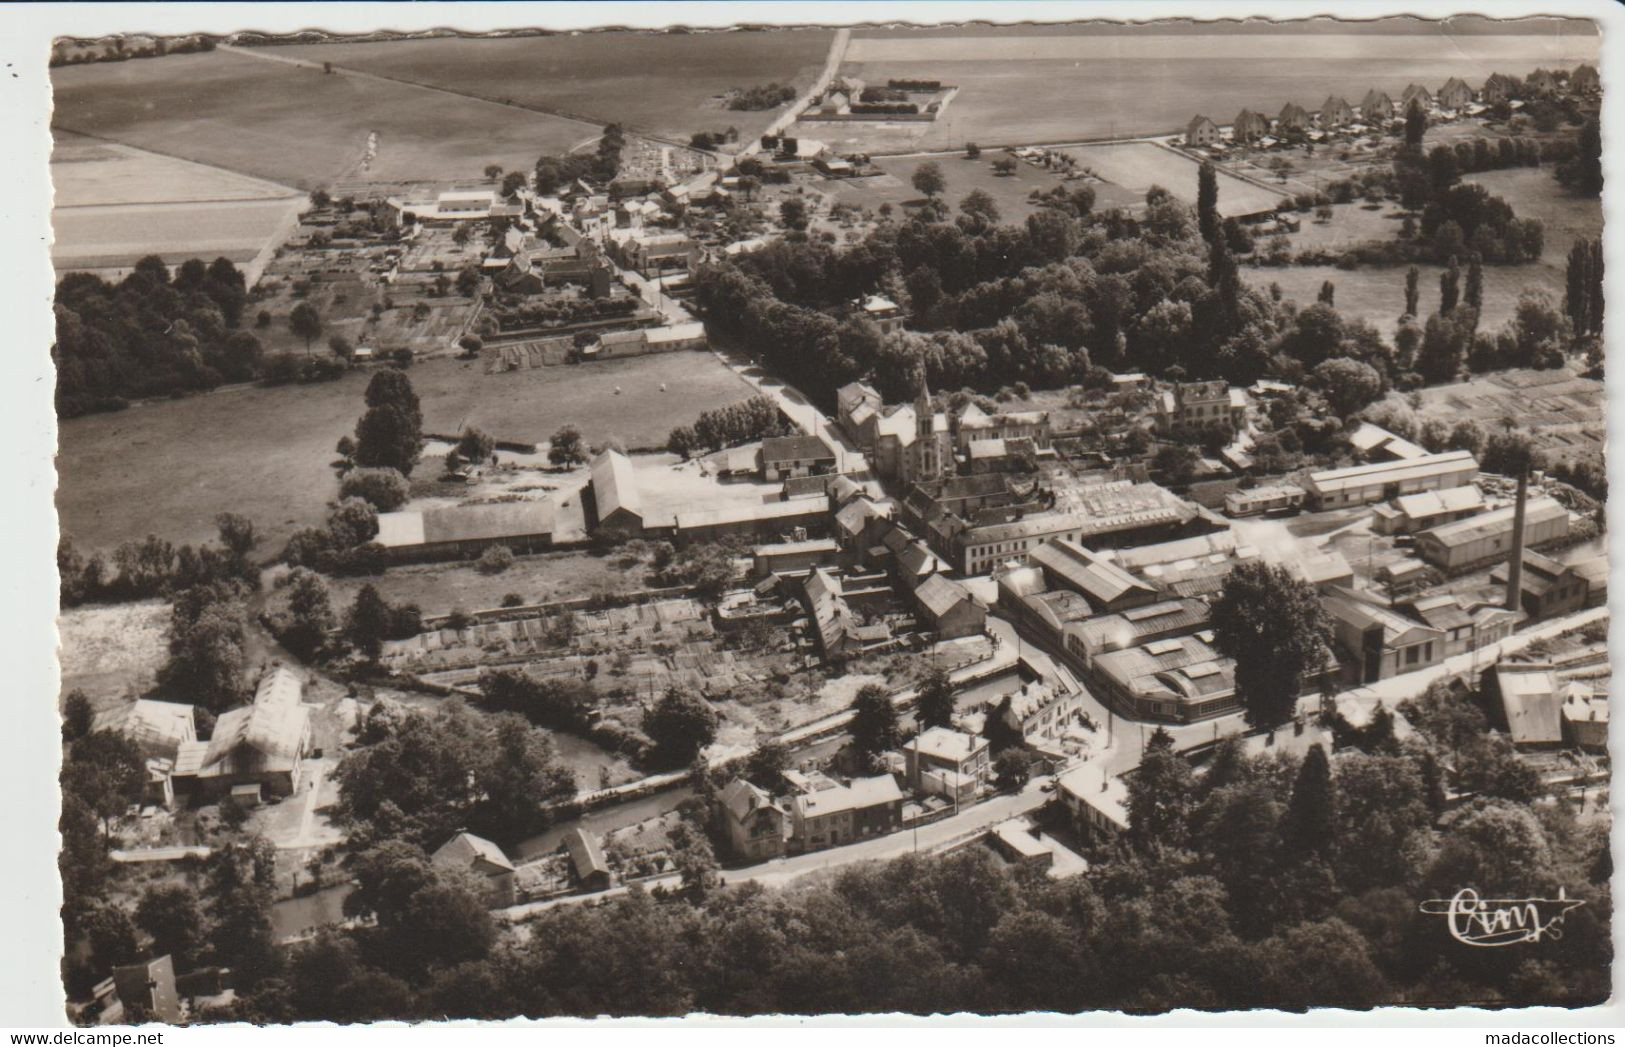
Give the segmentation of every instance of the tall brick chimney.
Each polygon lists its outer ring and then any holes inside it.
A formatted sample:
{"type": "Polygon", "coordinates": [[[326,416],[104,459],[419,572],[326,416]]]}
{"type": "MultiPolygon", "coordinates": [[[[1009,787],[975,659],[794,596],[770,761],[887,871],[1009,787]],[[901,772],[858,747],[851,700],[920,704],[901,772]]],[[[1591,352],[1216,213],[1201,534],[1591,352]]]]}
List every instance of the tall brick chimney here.
{"type": "Polygon", "coordinates": [[[1528,479],[1528,465],[1519,471],[1513,526],[1512,545],[1509,563],[1507,589],[1505,604],[1506,609],[1516,612],[1521,608],[1521,585],[1523,569],[1525,530],[1525,519],[1528,479]]]}

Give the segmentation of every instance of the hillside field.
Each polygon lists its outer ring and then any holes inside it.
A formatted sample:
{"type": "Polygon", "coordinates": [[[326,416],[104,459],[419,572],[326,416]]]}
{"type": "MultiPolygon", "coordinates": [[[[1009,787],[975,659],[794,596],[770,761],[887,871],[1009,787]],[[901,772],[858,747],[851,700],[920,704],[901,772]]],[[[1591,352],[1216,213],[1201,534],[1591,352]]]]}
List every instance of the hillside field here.
{"type": "Polygon", "coordinates": [[[475,178],[488,163],[524,171],[544,153],[565,151],[594,135],[593,128],[571,120],[403,84],[321,70],[255,56],[220,50],[133,61],[52,68],[55,108],[52,128],[80,132],[308,190],[348,177],[375,181],[475,178]],[[375,150],[369,157],[369,141],[375,133],[375,150]]]}
{"type": "MultiPolygon", "coordinates": [[[[152,532],[179,543],[212,540],[215,514],[228,510],[250,517],[264,536],[263,550],[274,553],[297,528],[320,522],[335,491],[334,447],[360,417],[369,370],[359,370],[336,381],[306,386],[235,386],[184,400],[148,402],[119,412],[68,420],[59,427],[58,504],[62,531],[84,549],[105,549],[152,532]]],[[[472,424],[504,440],[544,443],[562,424],[576,423],[591,443],[617,438],[630,447],[661,445],[672,427],[692,421],[702,410],[750,398],[754,390],[708,352],[685,352],[575,366],[558,366],[487,376],[477,362],[443,359],[420,362],[408,372],[422,403],[426,432],[453,432],[472,424]]]]}
{"type": "Polygon", "coordinates": [[[833,37],[829,30],[765,30],[672,34],[613,32],[489,39],[438,39],[278,46],[266,49],[269,53],[343,67],[481,97],[546,109],[686,141],[693,132],[737,126],[746,140],[766,127],[779,110],[754,112],[725,110],[715,99],[727,90],[777,82],[805,88],[821,68],[833,37]]]}

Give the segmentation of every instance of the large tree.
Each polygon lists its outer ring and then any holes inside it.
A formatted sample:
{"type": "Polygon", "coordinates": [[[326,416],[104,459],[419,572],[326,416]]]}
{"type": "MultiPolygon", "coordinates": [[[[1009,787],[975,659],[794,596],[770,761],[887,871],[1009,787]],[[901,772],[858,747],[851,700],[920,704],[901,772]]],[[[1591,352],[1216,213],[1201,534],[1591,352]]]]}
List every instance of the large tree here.
{"type": "Polygon", "coordinates": [[[917,685],[917,717],[922,728],[951,726],[955,708],[955,698],[953,685],[948,673],[941,665],[933,664],[921,677],[917,685]]]}
{"type": "Polygon", "coordinates": [[[898,747],[902,741],[897,712],[890,695],[882,685],[870,684],[859,689],[853,700],[853,716],[849,726],[854,748],[860,754],[869,758],[898,747]]]}
{"type": "Polygon", "coordinates": [[[693,761],[715,738],[718,719],[714,709],[702,696],[681,688],[672,687],[643,715],[643,728],[655,745],[650,758],[661,767],[670,768],[685,766],[693,761]]]}
{"type": "Polygon", "coordinates": [[[1220,221],[1217,208],[1218,202],[1218,187],[1215,168],[1210,161],[1203,161],[1198,170],[1197,213],[1199,231],[1202,238],[1210,244],[1214,242],[1220,231],[1220,221]]]}
{"type": "Polygon", "coordinates": [[[946,180],[939,164],[933,161],[927,161],[919,166],[913,174],[911,179],[913,187],[932,201],[946,189],[946,180]]]}
{"type": "Polygon", "coordinates": [[[293,334],[304,340],[308,354],[311,342],[323,332],[323,321],[318,311],[309,302],[301,302],[293,308],[289,315],[289,325],[293,334]]]}
{"type": "Polygon", "coordinates": [[[1301,763],[1280,828],[1282,842],[1288,853],[1298,856],[1316,855],[1329,859],[1336,840],[1337,824],[1329,761],[1323,746],[1317,745],[1311,747],[1301,763]]]}
{"type": "Polygon", "coordinates": [[[1259,729],[1271,729],[1291,719],[1305,678],[1323,671],[1331,633],[1317,590],[1281,566],[1256,561],[1239,565],[1230,574],[1211,614],[1216,648],[1235,661],[1236,687],[1249,725],[1259,729]]]}
{"type": "Polygon", "coordinates": [[[1138,767],[1127,779],[1127,813],[1130,839],[1139,849],[1152,851],[1181,848],[1188,842],[1190,817],[1196,801],[1196,789],[1192,767],[1184,756],[1174,751],[1172,736],[1159,727],[1150,736],[1138,767]]]}

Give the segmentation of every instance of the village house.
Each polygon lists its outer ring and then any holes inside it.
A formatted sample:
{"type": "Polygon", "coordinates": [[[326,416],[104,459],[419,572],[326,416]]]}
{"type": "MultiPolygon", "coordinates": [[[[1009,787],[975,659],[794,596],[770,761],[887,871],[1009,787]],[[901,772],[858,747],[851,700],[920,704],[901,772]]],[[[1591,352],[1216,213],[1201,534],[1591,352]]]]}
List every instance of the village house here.
{"type": "Polygon", "coordinates": [[[961,583],[949,579],[943,574],[933,573],[912,590],[921,626],[933,633],[938,640],[946,640],[981,634],[985,630],[986,611],[961,583]]]}
{"type": "Polygon", "coordinates": [[[1053,432],[1049,413],[1042,411],[1014,412],[990,415],[972,402],[955,418],[953,426],[957,448],[962,452],[968,451],[971,442],[994,439],[1008,441],[1020,439],[1030,440],[1036,448],[1049,448],[1052,443],[1053,432]]]}
{"type": "Polygon", "coordinates": [[[1416,102],[1425,112],[1433,107],[1433,99],[1430,92],[1422,84],[1412,83],[1407,85],[1401,96],[1400,105],[1401,111],[1408,112],[1412,104],[1416,102]]]}
{"type": "Polygon", "coordinates": [[[1559,85],[1556,77],[1552,72],[1545,69],[1537,69],[1524,79],[1524,91],[1527,96],[1538,97],[1547,97],[1558,93],[1559,85]]]}
{"type": "Polygon", "coordinates": [[[1600,78],[1597,68],[1590,64],[1580,64],[1570,74],[1569,83],[1570,91],[1576,94],[1590,96],[1599,94],[1601,90],[1600,78]]]}
{"type": "Polygon", "coordinates": [[[768,481],[776,481],[791,477],[801,477],[834,472],[838,456],[819,435],[802,435],[770,437],[763,440],[759,457],[762,478],[768,481]]]}
{"type": "Polygon", "coordinates": [[[1327,98],[1323,103],[1318,115],[1320,126],[1324,129],[1333,129],[1341,127],[1353,122],[1355,118],[1354,110],[1343,97],[1334,95],[1327,98]]]}
{"type": "Polygon", "coordinates": [[[1504,728],[1515,746],[1530,749],[1556,748],[1563,743],[1562,709],[1563,703],[1562,684],[1557,674],[1548,667],[1513,663],[1501,663],[1484,676],[1484,691],[1497,725],[1504,728]]]}
{"type": "Polygon", "coordinates": [[[1041,682],[1026,682],[1017,690],[1005,695],[994,708],[993,717],[1012,735],[1030,745],[1037,745],[1057,740],[1073,722],[1082,704],[1082,691],[1056,688],[1041,682]]]}
{"type": "Polygon", "coordinates": [[[886,297],[879,295],[870,295],[862,301],[862,309],[866,318],[875,325],[883,336],[903,329],[906,319],[906,315],[898,304],[886,297]]]}
{"type": "Polygon", "coordinates": [[[1253,142],[1269,133],[1269,120],[1263,114],[1244,108],[1236,117],[1232,127],[1232,138],[1238,142],[1253,142]]]}
{"type": "Polygon", "coordinates": [[[1457,77],[1452,77],[1444,83],[1435,97],[1438,104],[1443,108],[1453,110],[1462,110],[1474,102],[1474,92],[1464,81],[1457,77]]]}
{"type": "Polygon", "coordinates": [[[1300,105],[1294,102],[1288,102],[1282,107],[1275,121],[1276,134],[1291,131],[1305,131],[1308,127],[1310,119],[1308,112],[1300,105]]]}
{"type": "Polygon", "coordinates": [[[148,961],[114,967],[110,976],[91,988],[91,1000],[80,1012],[81,1022],[99,1025],[138,1025],[152,1023],[180,1026],[187,1016],[178,992],[172,957],[167,954],[148,961]]]}
{"type": "Polygon", "coordinates": [[[1244,428],[1246,405],[1245,392],[1239,389],[1231,390],[1223,380],[1188,383],[1176,383],[1159,391],[1155,404],[1158,430],[1165,434],[1181,428],[1198,428],[1216,423],[1237,430],[1244,428]]]}
{"type": "Polygon", "coordinates": [[[431,855],[431,863],[435,868],[452,872],[471,874],[483,887],[487,905],[492,908],[501,908],[513,905],[516,900],[515,867],[495,843],[466,832],[458,832],[431,855]]]}
{"type": "Polygon", "coordinates": [[[1361,117],[1366,122],[1382,125],[1393,119],[1395,112],[1394,104],[1385,92],[1372,88],[1361,102],[1361,117]]]}
{"type": "Polygon", "coordinates": [[[808,852],[846,844],[895,832],[902,827],[902,809],[904,795],[890,774],[852,780],[848,785],[842,785],[824,780],[810,791],[797,793],[791,798],[792,848],[799,852],[808,852]]]}
{"type": "Polygon", "coordinates": [[[736,778],[720,792],[719,815],[732,852],[738,858],[748,861],[764,861],[784,854],[790,831],[790,814],[775,803],[769,794],[744,778],[736,778]]]}
{"type": "Polygon", "coordinates": [[[303,682],[294,668],[276,664],[261,677],[251,704],[221,713],[207,742],[190,741],[180,745],[174,772],[177,791],[190,793],[204,803],[230,795],[241,802],[256,803],[262,796],[287,797],[297,792],[302,782],[302,762],[310,747],[312,734],[308,710],[303,706],[303,682]]]}
{"type": "Polygon", "coordinates": [[[1069,817],[1074,831],[1083,837],[1109,840],[1127,831],[1129,827],[1128,808],[1128,790],[1125,782],[1100,763],[1086,763],[1059,777],[1056,793],[1069,817]]]}
{"type": "Polygon", "coordinates": [[[1487,78],[1480,92],[1479,99],[1485,106],[1509,101],[1520,93],[1521,85],[1512,77],[1499,73],[1494,73],[1487,78]]]}
{"type": "Polygon", "coordinates": [[[611,884],[613,876],[606,860],[598,837],[590,831],[579,826],[572,829],[565,835],[562,846],[568,856],[571,870],[571,881],[580,891],[593,891],[607,889],[611,884]]]}
{"type": "Polygon", "coordinates": [[[1218,126],[1209,118],[1204,115],[1198,115],[1193,117],[1187,126],[1185,137],[1185,144],[1189,146],[1209,146],[1218,142],[1220,137],[1218,126]]]}
{"type": "Polygon", "coordinates": [[[836,567],[840,547],[834,539],[808,539],[806,540],[759,545],[753,549],[753,577],[763,578],[773,575],[792,577],[803,575],[816,567],[836,567]]]}
{"type": "Polygon", "coordinates": [[[944,796],[960,804],[971,802],[991,775],[991,749],[987,739],[944,727],[932,727],[906,742],[903,748],[907,779],[911,788],[920,793],[944,796]]]}

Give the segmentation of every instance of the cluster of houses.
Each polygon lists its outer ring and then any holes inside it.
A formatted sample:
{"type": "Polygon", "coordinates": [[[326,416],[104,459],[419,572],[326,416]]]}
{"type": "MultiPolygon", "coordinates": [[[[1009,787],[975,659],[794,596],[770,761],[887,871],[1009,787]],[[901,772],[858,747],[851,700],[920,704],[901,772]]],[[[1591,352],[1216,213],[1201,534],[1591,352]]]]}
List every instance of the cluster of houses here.
{"type": "MultiPolygon", "coordinates": [[[[1267,148],[1280,141],[1301,138],[1316,140],[1331,134],[1360,134],[1383,130],[1406,114],[1413,104],[1430,114],[1442,116],[1475,115],[1498,103],[1555,96],[1564,90],[1557,74],[1540,68],[1521,81],[1503,74],[1492,74],[1477,92],[1459,77],[1451,77],[1434,93],[1420,83],[1407,84],[1397,102],[1381,89],[1371,88],[1355,108],[1343,96],[1331,95],[1313,113],[1294,101],[1285,103],[1274,118],[1248,108],[1242,109],[1227,127],[1204,115],[1195,115],[1188,124],[1183,137],[1184,145],[1220,151],[1227,145],[1254,145],[1267,148]]],[[[1581,65],[1567,75],[1567,90],[1583,98],[1595,98],[1600,92],[1600,78],[1595,66],[1581,65]]]]}
{"type": "Polygon", "coordinates": [[[615,877],[597,835],[579,825],[567,831],[555,852],[516,864],[496,843],[465,831],[457,832],[430,855],[431,864],[439,871],[470,877],[479,887],[489,908],[497,909],[574,892],[600,891],[613,885],[615,877]]]}

